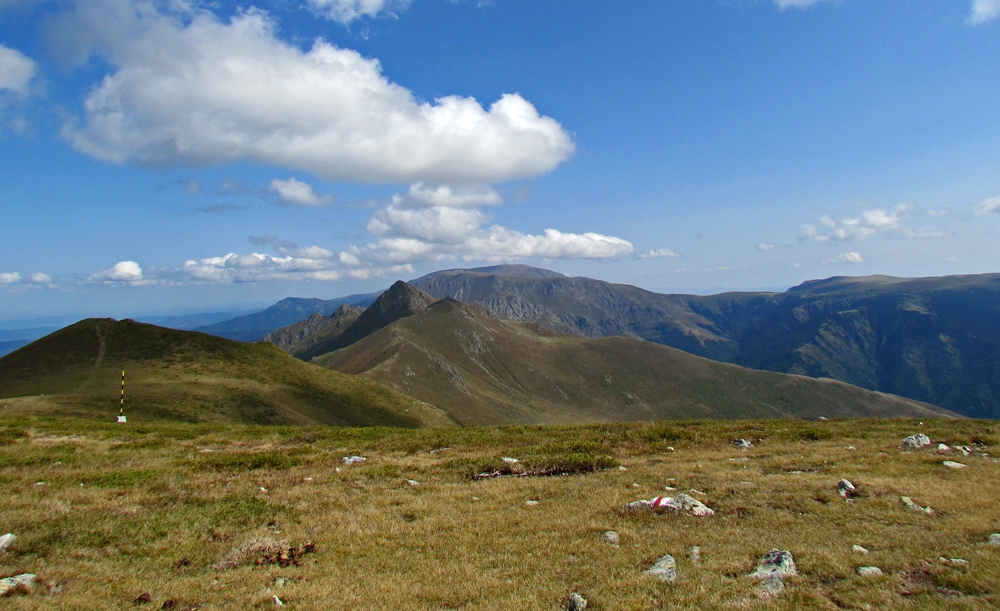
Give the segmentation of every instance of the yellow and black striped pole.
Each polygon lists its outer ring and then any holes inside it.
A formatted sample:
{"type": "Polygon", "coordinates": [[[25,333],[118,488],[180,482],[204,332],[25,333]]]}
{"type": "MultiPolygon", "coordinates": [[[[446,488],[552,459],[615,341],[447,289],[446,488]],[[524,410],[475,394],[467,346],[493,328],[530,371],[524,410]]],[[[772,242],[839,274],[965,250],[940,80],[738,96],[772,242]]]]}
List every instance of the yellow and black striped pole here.
{"type": "Polygon", "coordinates": [[[124,400],[125,378],[125,372],[123,368],[122,372],[121,385],[120,412],[116,422],[123,423],[127,421],[124,415],[124,400]]]}

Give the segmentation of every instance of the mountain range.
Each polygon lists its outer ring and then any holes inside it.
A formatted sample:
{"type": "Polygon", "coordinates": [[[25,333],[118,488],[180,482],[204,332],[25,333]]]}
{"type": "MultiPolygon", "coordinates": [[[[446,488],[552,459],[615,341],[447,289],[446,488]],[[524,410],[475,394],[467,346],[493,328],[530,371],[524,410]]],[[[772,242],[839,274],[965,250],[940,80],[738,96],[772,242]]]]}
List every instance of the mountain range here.
{"type": "MultiPolygon", "coordinates": [[[[853,278],[839,277],[807,282],[783,292],[738,292],[707,296],[653,293],[637,287],[577,277],[521,265],[508,265],[474,269],[440,271],[414,280],[409,284],[437,299],[449,298],[479,306],[498,319],[533,323],[577,337],[630,337],[677,348],[695,355],[757,369],[839,380],[867,389],[899,395],[975,417],[1000,418],[1000,274],[911,279],[877,276],[853,278]]],[[[330,344],[299,355],[311,358],[346,344],[330,344]]]]}

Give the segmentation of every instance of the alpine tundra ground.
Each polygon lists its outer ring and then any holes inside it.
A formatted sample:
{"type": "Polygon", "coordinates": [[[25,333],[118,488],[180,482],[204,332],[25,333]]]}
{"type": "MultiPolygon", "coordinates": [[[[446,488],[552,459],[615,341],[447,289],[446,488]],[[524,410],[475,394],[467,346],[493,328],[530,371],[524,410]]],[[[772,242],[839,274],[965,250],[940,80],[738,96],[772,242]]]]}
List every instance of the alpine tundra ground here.
{"type": "Polygon", "coordinates": [[[704,609],[992,609],[1000,607],[1000,547],[988,544],[989,534],[1000,531],[1000,464],[989,454],[1000,453],[1000,424],[990,421],[731,421],[622,424],[575,427],[518,427],[423,430],[156,423],[107,424],[81,420],[0,417],[0,532],[17,536],[0,558],[0,578],[29,572],[38,576],[35,587],[0,600],[3,609],[238,609],[283,606],[302,609],[485,610],[557,610],[574,591],[587,598],[591,610],[704,609]],[[750,575],[760,557],[773,548],[790,550],[799,571],[771,598],[750,575]],[[621,508],[627,502],[687,492],[716,511],[710,518],[621,508]],[[677,558],[677,581],[665,584],[643,572],[666,553],[677,558]],[[922,432],[935,441],[931,449],[902,451],[901,439],[922,432]],[[859,495],[850,502],[837,495],[836,483],[844,477],[856,484],[859,495]],[[938,442],[972,447],[970,456],[936,450],[938,442]],[[932,515],[903,507],[901,495],[933,510],[932,515]],[[858,576],[860,566],[879,566],[881,577],[858,576]],[[539,473],[474,479],[476,473],[539,473]],[[618,547],[603,540],[606,530],[619,533],[618,547]],[[730,441],[746,438],[755,445],[743,451],[730,441]],[[701,547],[701,562],[692,562],[691,547],[701,547]],[[348,456],[365,456],[361,464],[343,464],[348,456]],[[945,459],[964,463],[964,468],[946,468],[945,459]]]}

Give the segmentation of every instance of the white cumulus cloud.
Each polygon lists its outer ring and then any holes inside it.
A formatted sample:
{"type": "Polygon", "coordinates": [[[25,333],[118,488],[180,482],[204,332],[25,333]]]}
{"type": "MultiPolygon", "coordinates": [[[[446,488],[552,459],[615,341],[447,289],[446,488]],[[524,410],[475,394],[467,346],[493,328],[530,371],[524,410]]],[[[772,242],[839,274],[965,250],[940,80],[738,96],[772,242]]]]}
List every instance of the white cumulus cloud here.
{"type": "Polygon", "coordinates": [[[5,272],[0,274],[0,284],[14,284],[20,282],[22,278],[19,272],[5,272]]]}
{"type": "Polygon", "coordinates": [[[971,12],[967,18],[967,22],[972,25],[979,25],[1000,17],[1000,0],[972,0],[971,12]]]}
{"type": "Polygon", "coordinates": [[[30,275],[29,278],[30,282],[38,284],[52,284],[52,279],[48,274],[37,272],[30,275]]]}
{"type": "Polygon", "coordinates": [[[851,251],[823,261],[824,264],[839,263],[847,263],[858,264],[863,263],[864,259],[859,253],[851,251]]]}
{"type": "Polygon", "coordinates": [[[908,204],[899,204],[890,210],[880,209],[864,210],[859,217],[835,220],[828,216],[824,216],[819,219],[820,226],[809,224],[802,225],[799,238],[823,242],[832,241],[857,241],[866,239],[882,232],[900,229],[912,210],[912,206],[908,204]]]}
{"type": "Polygon", "coordinates": [[[332,20],[345,24],[362,17],[373,17],[381,13],[393,14],[397,11],[407,8],[411,0],[307,0],[307,4],[317,12],[332,20]]]}
{"type": "Polygon", "coordinates": [[[639,257],[643,259],[658,258],[677,258],[681,256],[680,254],[668,248],[663,248],[661,249],[650,249],[646,252],[639,255],[639,257]]]}
{"type": "Polygon", "coordinates": [[[315,193],[311,185],[292,177],[286,180],[275,179],[271,181],[269,188],[278,195],[283,202],[293,206],[316,207],[329,205],[333,203],[333,199],[330,195],[321,196],[315,193]]]}
{"type": "Polygon", "coordinates": [[[983,215],[987,214],[1000,213],[1000,196],[987,199],[979,203],[975,208],[975,213],[978,215],[983,215]]]}
{"type": "Polygon", "coordinates": [[[135,283],[140,283],[145,280],[142,269],[137,262],[128,260],[118,262],[113,266],[89,277],[89,280],[94,281],[135,283]]]}
{"type": "Polygon", "coordinates": [[[0,44],[0,91],[6,90],[21,94],[26,94],[36,71],[36,65],[34,61],[16,50],[0,44]]]}
{"type": "MultiPolygon", "coordinates": [[[[88,54],[95,47],[116,67],[86,98],[83,118],[67,121],[62,133],[80,151],[111,162],[155,166],[219,164],[245,160],[303,170],[329,180],[485,184],[533,176],[555,168],[575,151],[573,140],[556,120],[539,114],[535,107],[517,93],[504,94],[487,109],[473,98],[452,95],[425,102],[384,76],[379,62],[317,38],[307,52],[276,37],[274,22],[265,12],[251,8],[224,22],[208,11],[188,7],[179,15],[147,10],[109,10],[121,24],[102,26],[115,32],[105,40],[81,41],[88,54]]],[[[99,20],[79,10],[53,23],[53,32],[71,32],[81,27],[72,20],[99,20]]],[[[93,0],[92,4],[116,6],[123,0],[93,0]]]]}

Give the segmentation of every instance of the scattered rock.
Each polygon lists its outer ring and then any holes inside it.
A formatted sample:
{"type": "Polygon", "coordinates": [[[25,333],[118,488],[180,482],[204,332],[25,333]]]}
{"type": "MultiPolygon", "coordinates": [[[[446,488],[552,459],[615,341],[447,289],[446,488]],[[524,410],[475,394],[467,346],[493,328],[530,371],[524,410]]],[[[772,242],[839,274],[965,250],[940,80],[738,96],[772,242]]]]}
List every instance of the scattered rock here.
{"type": "Polygon", "coordinates": [[[566,611],[584,611],[588,606],[588,600],[578,593],[574,592],[569,597],[566,607],[566,611]]]}
{"type": "Polygon", "coordinates": [[[518,459],[511,457],[502,457],[501,459],[504,463],[511,464],[516,464],[520,462],[519,459],[518,459]]]}
{"type": "Polygon", "coordinates": [[[526,505],[530,506],[534,506],[538,505],[539,501],[537,500],[526,500],[526,505]]]}
{"type": "Polygon", "coordinates": [[[152,601],[151,593],[147,591],[140,594],[131,601],[136,605],[148,603],[152,601]]]}
{"type": "Polygon", "coordinates": [[[627,471],[627,468],[623,466],[619,466],[618,469],[621,471],[627,471]]]}
{"type": "Polygon", "coordinates": [[[627,504],[625,507],[629,509],[650,508],[655,510],[662,509],[668,509],[683,512],[693,516],[701,517],[714,515],[715,511],[696,499],[684,493],[679,493],[676,498],[666,497],[657,497],[647,500],[638,500],[627,504]]]}
{"type": "Polygon", "coordinates": [[[905,438],[901,444],[901,447],[905,449],[919,449],[930,445],[931,441],[928,436],[921,434],[916,434],[905,438]]]}
{"type": "Polygon", "coordinates": [[[439,454],[449,450],[451,448],[447,447],[441,447],[430,451],[431,454],[439,454]]]}
{"type": "Polygon", "coordinates": [[[988,544],[994,546],[1000,546],[1000,533],[994,533],[989,535],[988,540],[988,544]]]}
{"type": "Polygon", "coordinates": [[[861,566],[857,570],[858,575],[864,577],[879,577],[883,575],[882,571],[879,567],[875,566],[861,566]]]}
{"type": "Polygon", "coordinates": [[[954,558],[950,559],[943,557],[938,558],[939,563],[947,566],[966,567],[969,565],[969,561],[965,559],[958,558],[954,558]]]}
{"type": "Polygon", "coordinates": [[[939,443],[937,449],[940,451],[948,452],[953,451],[951,447],[943,443],[939,443]]]}
{"type": "Polygon", "coordinates": [[[676,561],[671,555],[667,554],[662,557],[650,568],[646,570],[646,573],[655,577],[665,582],[673,582],[676,578],[676,561]]]}
{"type": "Polygon", "coordinates": [[[852,551],[860,554],[865,555],[869,554],[869,550],[862,546],[856,544],[852,546],[852,551]]]}
{"type": "Polygon", "coordinates": [[[942,464],[946,467],[954,469],[959,469],[968,467],[967,465],[956,461],[945,460],[942,464]]]}
{"type": "Polygon", "coordinates": [[[901,496],[900,499],[902,504],[909,509],[922,512],[928,515],[932,515],[934,512],[930,506],[924,507],[921,506],[912,501],[909,496],[901,496]]]}
{"type": "Polygon", "coordinates": [[[36,579],[36,574],[24,573],[14,576],[0,579],[0,596],[11,596],[15,594],[30,594],[36,579]]]}
{"type": "Polygon", "coordinates": [[[285,606],[284,602],[277,596],[272,594],[272,600],[275,606],[285,606]]]}
{"type": "Polygon", "coordinates": [[[797,575],[797,572],[792,554],[786,550],[772,549],[759,560],[756,571],[750,575],[761,580],[774,577],[782,580],[784,577],[797,575]]]}
{"type": "Polygon", "coordinates": [[[274,582],[277,587],[283,588],[288,586],[291,582],[290,578],[281,577],[277,577],[274,582]]]}
{"type": "Polygon", "coordinates": [[[829,419],[823,416],[821,416],[817,419],[820,421],[826,421],[829,419]]]}
{"type": "Polygon", "coordinates": [[[838,482],[837,487],[838,494],[843,498],[847,499],[850,498],[854,498],[857,494],[857,489],[853,483],[846,479],[843,479],[838,482]]]}
{"type": "Polygon", "coordinates": [[[6,552],[7,548],[12,544],[17,537],[12,533],[8,533],[0,537],[0,553],[6,552]]]}
{"type": "Polygon", "coordinates": [[[615,531],[607,531],[603,533],[602,538],[603,541],[615,547],[618,547],[620,543],[620,538],[619,534],[615,531]]]}
{"type": "Polygon", "coordinates": [[[420,482],[415,480],[410,479],[406,479],[405,482],[408,485],[412,487],[416,487],[420,485],[420,482]]]}
{"type": "Polygon", "coordinates": [[[696,566],[700,564],[701,558],[701,548],[698,546],[693,546],[690,551],[690,557],[692,564],[696,566]]]}
{"type": "Polygon", "coordinates": [[[968,456],[974,451],[968,446],[956,446],[956,450],[959,452],[964,456],[968,456]]]}
{"type": "Polygon", "coordinates": [[[754,446],[754,444],[750,441],[742,438],[738,439],[731,440],[732,444],[740,448],[745,450],[754,446]]]}
{"type": "Polygon", "coordinates": [[[361,463],[367,460],[366,458],[361,456],[347,456],[342,458],[342,463],[345,465],[352,465],[361,463]]]}

